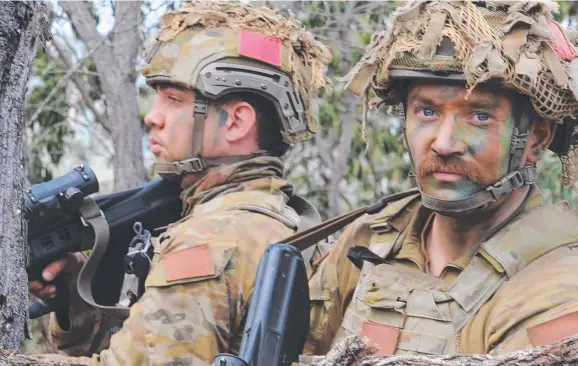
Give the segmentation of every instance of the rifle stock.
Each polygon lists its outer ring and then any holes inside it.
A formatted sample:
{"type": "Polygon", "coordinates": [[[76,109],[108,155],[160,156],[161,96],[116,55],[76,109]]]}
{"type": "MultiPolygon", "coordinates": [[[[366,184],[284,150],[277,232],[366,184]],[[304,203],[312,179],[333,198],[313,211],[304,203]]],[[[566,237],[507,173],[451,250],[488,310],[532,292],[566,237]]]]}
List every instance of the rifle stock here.
{"type": "MultiPolygon", "coordinates": [[[[41,272],[49,263],[70,253],[92,249],[94,238],[93,230],[82,223],[78,209],[83,198],[98,191],[98,182],[96,176],[89,167],[83,166],[64,176],[51,181],[35,185],[25,192],[25,217],[29,223],[28,242],[30,250],[30,259],[27,269],[29,280],[41,280],[41,272]]],[[[142,223],[143,228],[151,232],[179,220],[181,207],[180,194],[181,190],[179,185],[159,178],[133,189],[109,194],[96,195],[94,199],[109,225],[111,243],[99,266],[98,273],[92,284],[92,289],[99,304],[114,305],[118,299],[122,284],[124,259],[130,242],[134,236],[133,224],[138,221],[142,223]]],[[[68,287],[63,283],[58,283],[56,299],[38,302],[29,307],[30,318],[34,319],[55,310],[68,307],[67,294],[68,287]]]]}
{"type": "Polygon", "coordinates": [[[304,346],[309,326],[309,311],[310,307],[309,290],[304,262],[300,251],[291,245],[281,244],[271,244],[259,262],[254,291],[251,300],[243,334],[243,339],[239,356],[228,354],[218,354],[213,361],[213,366],[286,366],[296,361],[304,346]]]}

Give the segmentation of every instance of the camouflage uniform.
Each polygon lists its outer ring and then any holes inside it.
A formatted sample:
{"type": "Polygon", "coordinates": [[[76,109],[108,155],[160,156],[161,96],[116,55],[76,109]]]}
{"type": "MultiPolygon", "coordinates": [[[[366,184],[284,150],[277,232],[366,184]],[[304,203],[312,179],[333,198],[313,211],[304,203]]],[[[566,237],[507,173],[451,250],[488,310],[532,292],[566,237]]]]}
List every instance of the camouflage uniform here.
{"type": "MultiPolygon", "coordinates": [[[[310,294],[312,302],[310,335],[304,353],[318,355],[326,353],[334,343],[352,334],[365,335],[373,339],[381,348],[381,354],[412,354],[433,355],[459,353],[503,353],[520,349],[540,343],[537,325],[578,311],[578,279],[574,273],[578,263],[577,239],[578,231],[578,216],[566,206],[544,206],[541,193],[536,186],[524,204],[524,211],[489,243],[493,246],[501,248],[500,253],[508,253],[511,249],[530,248],[538,253],[548,247],[555,248],[524,267],[524,262],[508,276],[501,257],[490,251],[469,254],[448,264],[438,279],[425,274],[427,258],[422,238],[432,215],[431,211],[423,207],[418,194],[393,203],[378,214],[363,217],[351,225],[338,240],[335,248],[322,262],[310,282],[310,294]],[[474,310],[470,318],[464,317],[466,324],[460,324],[459,313],[446,294],[455,294],[457,279],[465,280],[472,289],[482,289],[476,277],[483,282],[493,278],[493,273],[508,277],[496,286],[498,290],[487,289],[493,296],[484,303],[472,305],[474,310]],[[386,260],[387,264],[374,265],[365,261],[362,272],[347,258],[348,250],[354,246],[366,247],[386,260]],[[472,263],[483,263],[489,272],[472,269],[472,263]],[[415,319],[424,320],[428,323],[416,325],[415,319]],[[453,339],[454,326],[461,327],[453,339]],[[523,225],[526,230],[520,230],[518,225],[523,225]]],[[[463,292],[464,294],[476,300],[484,294],[463,292]]]]}
{"type": "Polygon", "coordinates": [[[278,158],[258,158],[252,161],[216,168],[183,195],[186,211],[182,220],[170,226],[166,232],[154,241],[155,254],[143,297],[131,307],[130,316],[119,331],[109,339],[109,334],[115,322],[96,311],[79,313],[73,308],[72,328],[66,332],[62,331],[53,317],[51,324],[52,337],[57,347],[71,355],[84,355],[90,350],[107,349],[92,357],[93,364],[163,364],[173,362],[192,365],[210,364],[218,352],[239,352],[244,319],[252,292],[258,263],[268,244],[276,242],[294,233],[299,226],[300,216],[287,204],[294,191],[292,185],[280,178],[282,166],[278,158]]]}
{"type": "Polygon", "coordinates": [[[88,355],[100,351],[91,361],[95,364],[175,364],[202,365],[211,363],[217,352],[239,352],[244,320],[254,285],[257,265],[268,244],[277,242],[306,225],[306,218],[296,213],[297,207],[318,216],[314,207],[302,207],[304,200],[288,201],[294,197],[292,185],[281,179],[283,167],[279,154],[284,148],[312,137],[318,131],[313,95],[328,82],[322,71],[331,59],[330,51],[316,40],[293,18],[284,18],[272,10],[233,3],[196,2],[162,16],[162,25],[150,47],[143,73],[148,84],[153,87],[160,83],[175,85],[194,91],[192,145],[191,157],[181,161],[155,164],[155,171],[165,178],[178,179],[185,175],[204,173],[202,179],[183,193],[184,219],[172,225],[154,242],[155,254],[143,297],[131,307],[129,318],[119,327],[122,320],[90,308],[73,292],[71,329],[63,332],[53,314],[51,327],[54,344],[71,355],[88,355]],[[268,100],[276,114],[280,132],[280,145],[247,155],[201,156],[202,137],[209,104],[231,93],[253,94],[268,100]]]}
{"type": "MultiPolygon", "coordinates": [[[[437,355],[463,353],[502,353],[551,342],[578,332],[578,280],[574,273],[578,260],[578,216],[566,203],[546,207],[535,183],[536,167],[523,159],[527,150],[530,122],[558,121],[553,141],[548,148],[560,156],[563,164],[563,184],[573,187],[578,181],[578,148],[574,131],[578,109],[578,49],[575,35],[566,32],[551,17],[550,10],[558,5],[547,1],[463,1],[457,2],[416,0],[403,3],[392,16],[392,26],[374,36],[364,56],[345,79],[350,90],[365,97],[366,107],[387,106],[400,117],[405,144],[409,146],[404,115],[407,109],[408,85],[421,81],[446,85],[457,81],[468,91],[487,82],[511,91],[521,98],[521,115],[515,119],[508,147],[501,155],[509,154],[507,173],[493,183],[459,199],[442,199],[426,193],[418,180],[416,189],[409,196],[391,203],[379,213],[359,219],[347,229],[337,243],[337,248],[322,261],[310,282],[312,304],[311,327],[305,354],[325,354],[333,343],[351,334],[366,336],[378,346],[380,355],[405,354],[437,355]],[[424,243],[435,215],[475,217],[477,211],[522,187],[528,187],[530,192],[522,206],[471,253],[448,264],[438,277],[427,274],[428,260],[424,243]],[[377,96],[369,101],[372,92],[377,96]]],[[[443,154],[428,145],[427,153],[461,161],[460,152],[443,154]]],[[[450,138],[469,147],[455,132],[450,138]]],[[[413,169],[417,171],[412,151],[408,149],[413,169]]],[[[433,132],[428,137],[438,139],[433,132]]]]}

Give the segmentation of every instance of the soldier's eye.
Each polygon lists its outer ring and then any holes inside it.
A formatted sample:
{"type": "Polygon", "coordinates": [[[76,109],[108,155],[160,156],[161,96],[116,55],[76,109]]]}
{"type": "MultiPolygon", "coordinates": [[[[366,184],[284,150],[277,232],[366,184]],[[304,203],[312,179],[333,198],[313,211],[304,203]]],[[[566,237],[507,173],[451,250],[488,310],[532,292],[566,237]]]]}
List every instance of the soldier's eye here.
{"type": "Polygon", "coordinates": [[[435,117],[436,113],[434,109],[428,107],[418,108],[417,113],[418,117],[429,119],[430,119],[433,117],[435,117]]]}
{"type": "Polygon", "coordinates": [[[472,119],[474,123],[483,124],[487,124],[492,118],[491,114],[479,112],[481,113],[475,113],[473,114],[472,119]]]}
{"type": "Polygon", "coordinates": [[[485,114],[477,114],[478,118],[478,120],[482,121],[486,121],[490,119],[489,115],[485,114]]]}

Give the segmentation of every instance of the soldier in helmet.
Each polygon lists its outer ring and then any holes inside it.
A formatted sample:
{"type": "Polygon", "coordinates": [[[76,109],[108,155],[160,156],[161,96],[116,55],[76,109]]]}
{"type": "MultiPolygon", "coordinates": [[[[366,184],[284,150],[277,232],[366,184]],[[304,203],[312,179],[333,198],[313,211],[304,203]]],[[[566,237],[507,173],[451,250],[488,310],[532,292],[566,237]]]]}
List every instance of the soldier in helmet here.
{"type": "MultiPolygon", "coordinates": [[[[91,356],[94,364],[165,364],[177,359],[179,364],[209,365],[218,352],[239,352],[244,321],[251,298],[258,262],[268,244],[276,242],[319,220],[318,212],[295,193],[293,185],[284,179],[282,157],[289,147],[312,136],[317,130],[313,101],[314,94],[328,82],[323,73],[331,58],[328,49],[304,30],[300,23],[268,9],[228,3],[199,2],[164,15],[143,71],[147,83],[156,90],[156,100],[144,120],[150,128],[151,149],[156,157],[156,171],[165,178],[179,180],[182,186],[183,218],[153,240],[155,254],[144,294],[130,309],[130,316],[126,320],[83,304],[76,292],[72,292],[72,304],[66,317],[51,315],[51,337],[58,348],[73,356],[91,356]]],[[[46,269],[44,279],[51,280],[60,272],[71,272],[73,279],[85,260],[79,256],[72,256],[65,261],[56,262],[46,269]]],[[[30,283],[30,289],[44,299],[54,296],[54,287],[30,283]]]]}
{"type": "Polygon", "coordinates": [[[417,188],[405,193],[377,214],[363,216],[347,228],[333,251],[323,260],[311,280],[312,318],[306,353],[325,354],[333,343],[350,335],[366,336],[378,346],[380,355],[445,355],[471,353],[497,354],[547,344],[578,332],[578,215],[565,202],[547,206],[536,182],[536,166],[548,148],[560,156],[563,166],[563,184],[573,187],[578,179],[578,149],[573,138],[578,102],[578,50],[574,45],[575,35],[563,30],[550,16],[557,4],[546,1],[408,1],[395,11],[389,31],[376,34],[362,59],[347,77],[348,87],[372,106],[389,106],[401,114],[404,141],[410,157],[417,188]]]}

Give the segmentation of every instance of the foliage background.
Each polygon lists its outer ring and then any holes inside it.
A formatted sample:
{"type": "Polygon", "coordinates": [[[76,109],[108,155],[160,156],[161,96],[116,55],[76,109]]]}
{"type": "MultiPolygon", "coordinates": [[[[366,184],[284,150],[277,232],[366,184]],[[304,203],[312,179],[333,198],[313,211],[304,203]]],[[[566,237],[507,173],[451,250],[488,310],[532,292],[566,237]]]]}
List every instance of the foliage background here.
{"type": "MultiPolygon", "coordinates": [[[[368,145],[361,138],[360,99],[343,91],[343,83],[338,80],[359,60],[373,32],[385,28],[388,14],[395,8],[397,1],[249,1],[256,6],[263,5],[278,9],[285,14],[290,10],[319,39],[331,48],[334,58],[327,71],[333,85],[321,98],[319,105],[321,132],[313,141],[296,147],[286,158],[287,175],[297,186],[298,192],[308,197],[320,210],[325,219],[376,200],[383,195],[407,189],[410,185],[408,178],[409,160],[399,140],[400,122],[381,111],[370,113],[368,145]]],[[[26,159],[27,185],[52,179],[68,172],[75,164],[84,163],[95,169],[103,193],[141,183],[155,174],[152,170],[153,155],[148,150],[147,132],[142,120],[152,101],[152,94],[136,71],[142,59],[142,51],[124,73],[134,74],[134,94],[139,104],[140,118],[122,122],[138,126],[140,146],[135,146],[143,160],[134,163],[144,165],[147,174],[134,177],[132,182],[115,183],[114,176],[120,173],[113,163],[118,146],[113,139],[108,111],[112,103],[132,103],[128,100],[114,100],[103,91],[103,82],[118,65],[98,68],[83,36],[71,22],[77,12],[88,11],[95,23],[94,36],[102,38],[102,43],[117,53],[122,53],[124,36],[118,29],[124,23],[115,18],[119,12],[119,3],[109,0],[69,2],[64,8],[57,0],[51,0],[53,40],[37,58],[30,82],[26,107],[26,159]]],[[[578,195],[574,190],[562,186],[560,179],[561,165],[557,157],[549,152],[539,165],[539,184],[548,202],[568,200],[575,208],[578,204],[578,195]]],[[[139,35],[133,42],[138,42],[140,48],[158,26],[160,17],[166,11],[179,6],[181,1],[132,1],[142,13],[142,21],[124,28],[139,35]]],[[[578,2],[559,1],[560,9],[557,19],[571,28],[578,28],[578,2]]],[[[24,343],[21,350],[30,353],[55,351],[44,342],[41,322],[35,322],[35,339],[24,343]]]]}

